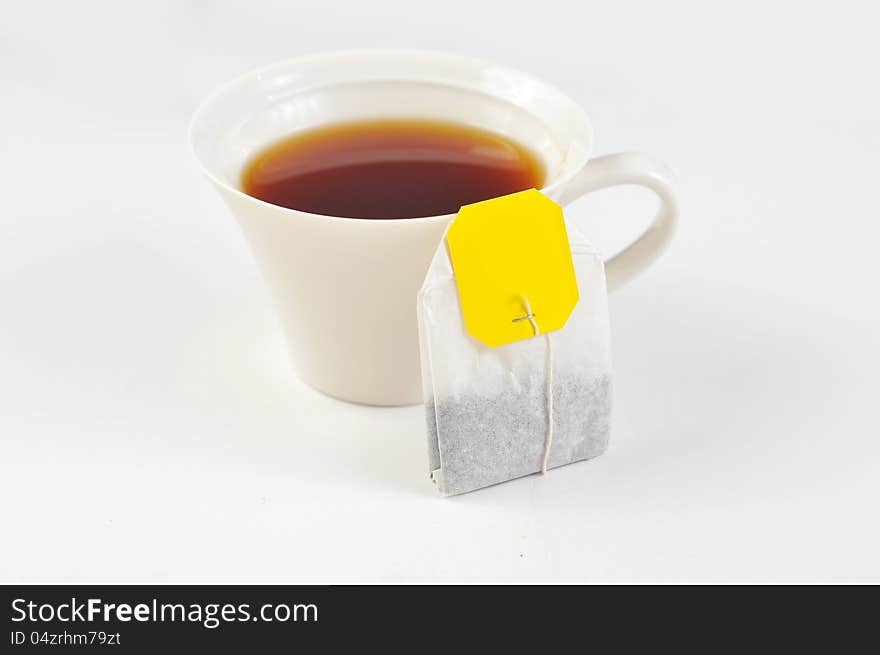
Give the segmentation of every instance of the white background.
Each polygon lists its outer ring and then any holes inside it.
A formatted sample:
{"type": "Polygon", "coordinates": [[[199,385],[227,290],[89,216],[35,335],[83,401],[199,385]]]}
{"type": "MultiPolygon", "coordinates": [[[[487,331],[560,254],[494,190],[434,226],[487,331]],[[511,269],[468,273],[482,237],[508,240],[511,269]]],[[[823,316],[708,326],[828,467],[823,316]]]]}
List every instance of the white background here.
{"type": "MultiPolygon", "coordinates": [[[[252,2],[1,2],[0,38],[0,581],[250,582],[537,581],[618,582],[880,581],[880,474],[878,293],[880,145],[877,23],[868,3],[501,2],[252,2]],[[675,244],[651,271],[611,298],[616,394],[611,449],[601,458],[452,499],[439,499],[428,480],[422,408],[379,409],[345,404],[311,391],[293,376],[266,291],[234,221],[197,169],[186,144],[187,122],[199,99],[222,81],[257,66],[310,51],[367,46],[426,47],[477,55],[527,70],[559,86],[589,109],[600,152],[639,149],[668,161],[679,175],[682,218],[675,244]]],[[[624,188],[578,203],[569,212],[609,252],[638,230],[653,207],[651,198],[624,188]]]]}

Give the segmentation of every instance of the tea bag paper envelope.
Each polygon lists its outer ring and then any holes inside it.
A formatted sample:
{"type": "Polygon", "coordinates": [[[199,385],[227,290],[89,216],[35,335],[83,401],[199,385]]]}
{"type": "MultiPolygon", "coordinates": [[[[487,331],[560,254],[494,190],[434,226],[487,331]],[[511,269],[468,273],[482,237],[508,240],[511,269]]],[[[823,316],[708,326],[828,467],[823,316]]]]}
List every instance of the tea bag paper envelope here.
{"type": "MultiPolygon", "coordinates": [[[[448,243],[449,229],[437,250],[417,299],[423,385],[426,413],[431,477],[443,495],[458,494],[541,471],[545,453],[547,469],[595,457],[606,450],[609,436],[611,377],[610,340],[603,259],[577,229],[566,223],[558,210],[564,237],[566,229],[577,288],[575,305],[562,325],[551,325],[548,341],[541,327],[542,313],[540,304],[531,307],[539,336],[529,321],[517,321],[517,339],[492,347],[469,332],[448,243]],[[552,440],[546,454],[547,437],[552,428],[552,440]]],[[[514,299],[510,306],[513,317],[502,322],[526,315],[526,299],[514,299]]],[[[537,221],[527,229],[540,231],[548,226],[537,221]]],[[[478,245],[492,249],[492,242],[478,245]]],[[[540,194],[533,190],[523,194],[540,194]]]]}

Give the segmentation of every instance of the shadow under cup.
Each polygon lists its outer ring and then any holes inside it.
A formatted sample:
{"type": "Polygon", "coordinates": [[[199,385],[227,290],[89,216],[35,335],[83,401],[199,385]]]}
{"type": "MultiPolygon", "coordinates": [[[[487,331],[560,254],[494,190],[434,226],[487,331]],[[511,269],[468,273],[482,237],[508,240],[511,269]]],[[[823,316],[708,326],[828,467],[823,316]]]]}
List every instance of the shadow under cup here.
{"type": "Polygon", "coordinates": [[[436,53],[387,51],[365,51],[312,56],[271,66],[234,80],[209,97],[196,112],[190,129],[194,154],[238,220],[270,290],[283,327],[294,367],[301,379],[321,391],[344,400],[379,405],[416,404],[422,400],[415,298],[435,251],[453,215],[393,220],[375,220],[327,217],[272,205],[246,195],[240,189],[240,177],[247,160],[265,147],[296,132],[328,124],[375,119],[422,119],[454,122],[495,132],[525,145],[543,161],[548,176],[543,192],[557,200],[566,182],[585,165],[592,142],[588,117],[575,103],[555,89],[531,77],[487,62],[436,53]]]}

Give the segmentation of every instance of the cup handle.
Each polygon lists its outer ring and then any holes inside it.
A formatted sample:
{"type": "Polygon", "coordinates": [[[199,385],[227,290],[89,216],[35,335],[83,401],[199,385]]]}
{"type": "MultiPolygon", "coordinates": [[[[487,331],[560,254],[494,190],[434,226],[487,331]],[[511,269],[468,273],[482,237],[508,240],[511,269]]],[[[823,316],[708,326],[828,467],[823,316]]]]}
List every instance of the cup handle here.
{"type": "Polygon", "coordinates": [[[655,260],[667,246],[674,232],[678,214],[676,198],[673,186],[673,175],[666,165],[646,155],[638,153],[620,153],[597,157],[589,161],[585,166],[570,182],[563,191],[560,198],[560,204],[565,205],[591,192],[613,186],[634,184],[649,188],[659,197],[660,207],[653,221],[641,236],[615,256],[605,262],[607,286],[610,291],[630,281],[655,260]]]}

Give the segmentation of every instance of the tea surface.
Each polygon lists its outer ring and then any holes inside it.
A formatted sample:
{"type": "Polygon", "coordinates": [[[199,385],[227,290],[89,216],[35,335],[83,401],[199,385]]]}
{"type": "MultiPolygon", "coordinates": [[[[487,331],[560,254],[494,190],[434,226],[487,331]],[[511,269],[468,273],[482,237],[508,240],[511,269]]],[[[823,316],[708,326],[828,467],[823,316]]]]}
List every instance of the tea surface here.
{"type": "Polygon", "coordinates": [[[498,134],[455,123],[421,120],[372,120],[326,126],[297,133],[266,148],[249,161],[242,174],[242,190],[249,195],[273,204],[312,213],[349,218],[394,219],[453,214],[463,205],[532,188],[543,187],[545,174],[543,162],[524,146],[498,134]]]}

